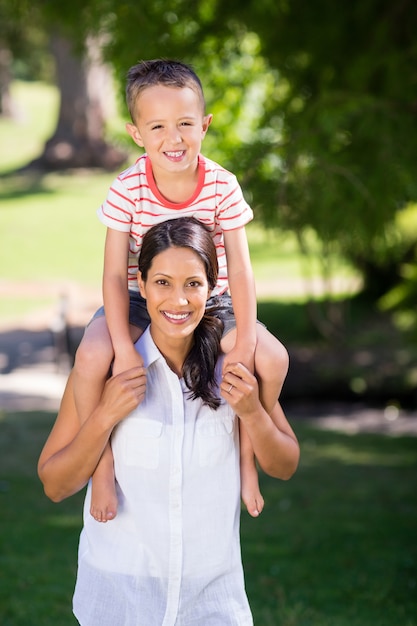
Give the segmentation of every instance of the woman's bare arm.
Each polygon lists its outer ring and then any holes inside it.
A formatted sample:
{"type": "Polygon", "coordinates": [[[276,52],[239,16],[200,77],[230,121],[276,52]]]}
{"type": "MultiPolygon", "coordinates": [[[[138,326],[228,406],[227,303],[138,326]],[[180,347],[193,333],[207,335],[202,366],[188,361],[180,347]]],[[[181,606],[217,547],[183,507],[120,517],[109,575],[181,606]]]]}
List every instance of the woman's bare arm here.
{"type": "Polygon", "coordinates": [[[135,408],[144,398],[146,383],[146,372],[144,367],[137,367],[110,378],[106,384],[100,403],[81,427],[75,407],[72,384],[72,373],[69,377],[56,421],[41,453],[38,464],[38,474],[47,496],[54,501],[58,502],[72,495],[84,487],[93,473],[115,425],[135,408]]]}
{"type": "Polygon", "coordinates": [[[232,407],[243,423],[251,441],[255,455],[262,469],[271,476],[285,480],[289,479],[297,469],[300,454],[298,441],[278,402],[277,402],[270,416],[265,410],[260,402],[258,384],[256,378],[239,362],[228,366],[227,370],[224,375],[221,387],[221,395],[232,407]]]}

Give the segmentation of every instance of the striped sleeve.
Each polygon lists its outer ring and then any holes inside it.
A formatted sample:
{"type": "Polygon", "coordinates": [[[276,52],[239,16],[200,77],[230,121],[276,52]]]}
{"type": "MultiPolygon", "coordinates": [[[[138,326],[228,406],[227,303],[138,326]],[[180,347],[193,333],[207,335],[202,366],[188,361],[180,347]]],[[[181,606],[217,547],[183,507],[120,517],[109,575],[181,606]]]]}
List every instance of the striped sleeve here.
{"type": "Polygon", "coordinates": [[[211,176],[207,176],[206,180],[215,180],[216,206],[216,211],[217,219],[221,225],[222,231],[231,230],[243,227],[253,219],[253,212],[251,208],[244,198],[242,190],[236,176],[214,162],[206,159],[206,167],[211,170],[211,176]]]}
{"type": "Polygon", "coordinates": [[[97,211],[98,218],[104,225],[112,229],[124,232],[130,232],[137,205],[137,194],[139,186],[140,175],[136,164],[120,174],[112,183],[108,192],[106,199],[97,211]]]}

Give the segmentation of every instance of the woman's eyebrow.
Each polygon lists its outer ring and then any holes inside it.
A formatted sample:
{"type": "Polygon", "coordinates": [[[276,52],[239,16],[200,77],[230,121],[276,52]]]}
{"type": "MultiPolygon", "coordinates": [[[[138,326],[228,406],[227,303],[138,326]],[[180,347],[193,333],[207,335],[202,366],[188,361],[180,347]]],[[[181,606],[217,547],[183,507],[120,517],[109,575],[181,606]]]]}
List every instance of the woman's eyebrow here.
{"type": "MultiPolygon", "coordinates": [[[[152,274],[152,278],[156,278],[160,277],[173,279],[173,276],[167,273],[162,272],[158,272],[154,274],[152,274]]],[[[194,274],[196,275],[191,275],[186,277],[185,280],[201,279],[201,278],[203,274],[194,274]]]]}

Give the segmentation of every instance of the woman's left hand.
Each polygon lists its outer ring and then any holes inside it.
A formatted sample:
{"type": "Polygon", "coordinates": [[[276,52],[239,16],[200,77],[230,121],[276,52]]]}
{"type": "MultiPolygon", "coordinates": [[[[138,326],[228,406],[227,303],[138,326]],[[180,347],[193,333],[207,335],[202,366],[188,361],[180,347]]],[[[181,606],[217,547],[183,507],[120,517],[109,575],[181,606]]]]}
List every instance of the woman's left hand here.
{"type": "Polygon", "coordinates": [[[292,476],[297,467],[300,453],[297,439],[278,401],[271,415],[266,412],[260,401],[258,383],[256,377],[241,363],[229,364],[225,372],[220,386],[222,398],[226,400],[240,419],[251,441],[255,455],[263,471],[271,476],[286,480],[292,476]]]}
{"type": "Polygon", "coordinates": [[[259,396],[259,389],[256,377],[241,363],[230,363],[225,369],[221,385],[221,395],[234,410],[239,417],[243,418],[257,412],[261,407],[259,396]]]}

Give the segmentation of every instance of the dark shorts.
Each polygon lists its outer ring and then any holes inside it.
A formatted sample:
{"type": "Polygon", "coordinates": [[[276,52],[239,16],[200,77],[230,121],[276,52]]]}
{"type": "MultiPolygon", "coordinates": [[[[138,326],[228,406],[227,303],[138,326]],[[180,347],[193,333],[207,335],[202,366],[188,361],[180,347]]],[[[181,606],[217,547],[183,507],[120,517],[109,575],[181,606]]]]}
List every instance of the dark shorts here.
{"type": "MultiPolygon", "coordinates": [[[[235,319],[232,305],[231,296],[227,293],[217,296],[213,296],[208,299],[206,309],[207,313],[214,315],[222,320],[224,327],[223,332],[223,336],[236,327],[235,319]]],[[[146,300],[141,296],[139,292],[130,291],[129,292],[130,299],[129,312],[129,323],[143,330],[149,325],[150,320],[146,305],[146,300]]],[[[102,306],[95,313],[89,323],[96,319],[105,315],[104,307],[102,306]]]]}

